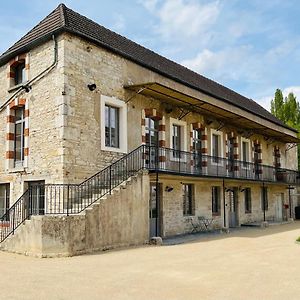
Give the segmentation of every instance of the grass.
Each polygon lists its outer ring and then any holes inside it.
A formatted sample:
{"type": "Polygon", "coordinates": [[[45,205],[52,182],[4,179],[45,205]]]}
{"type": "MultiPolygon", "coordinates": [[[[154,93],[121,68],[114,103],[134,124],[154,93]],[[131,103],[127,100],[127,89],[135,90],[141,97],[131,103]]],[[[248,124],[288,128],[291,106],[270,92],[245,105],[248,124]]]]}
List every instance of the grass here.
{"type": "Polygon", "coordinates": [[[300,242],[300,238],[299,236],[296,240],[296,242],[300,242]]]}

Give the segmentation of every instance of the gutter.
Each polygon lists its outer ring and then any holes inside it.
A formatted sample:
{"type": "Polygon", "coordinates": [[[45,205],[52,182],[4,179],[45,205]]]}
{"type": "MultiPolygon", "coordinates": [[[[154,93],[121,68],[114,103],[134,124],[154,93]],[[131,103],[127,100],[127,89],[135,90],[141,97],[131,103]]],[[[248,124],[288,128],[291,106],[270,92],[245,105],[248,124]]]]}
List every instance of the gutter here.
{"type": "Polygon", "coordinates": [[[30,89],[30,85],[35,83],[35,81],[36,81],[43,77],[48,73],[57,65],[58,59],[58,54],[57,39],[55,35],[52,35],[52,39],[54,44],[54,59],[51,65],[41,72],[36,76],[34,78],[27,82],[23,85],[5,101],[0,107],[0,113],[10,102],[10,101],[20,94],[20,93],[24,91],[24,90],[27,91],[30,89]]]}

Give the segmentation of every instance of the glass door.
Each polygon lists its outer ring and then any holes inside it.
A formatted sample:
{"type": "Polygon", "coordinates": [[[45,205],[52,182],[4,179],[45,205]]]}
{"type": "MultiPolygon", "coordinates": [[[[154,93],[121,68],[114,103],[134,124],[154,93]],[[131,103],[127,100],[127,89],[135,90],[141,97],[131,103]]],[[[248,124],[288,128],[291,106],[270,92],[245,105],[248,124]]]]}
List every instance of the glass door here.
{"type": "Polygon", "coordinates": [[[155,120],[151,118],[145,118],[145,129],[146,145],[149,146],[149,149],[145,151],[149,152],[148,153],[146,161],[146,163],[150,168],[154,168],[155,166],[157,153],[158,149],[157,150],[158,144],[158,132],[159,124],[158,120],[155,120]]]}
{"type": "Polygon", "coordinates": [[[202,139],[201,130],[197,129],[194,129],[193,132],[192,140],[193,150],[193,157],[195,172],[197,173],[201,173],[202,169],[202,146],[201,141],[202,139]]]}

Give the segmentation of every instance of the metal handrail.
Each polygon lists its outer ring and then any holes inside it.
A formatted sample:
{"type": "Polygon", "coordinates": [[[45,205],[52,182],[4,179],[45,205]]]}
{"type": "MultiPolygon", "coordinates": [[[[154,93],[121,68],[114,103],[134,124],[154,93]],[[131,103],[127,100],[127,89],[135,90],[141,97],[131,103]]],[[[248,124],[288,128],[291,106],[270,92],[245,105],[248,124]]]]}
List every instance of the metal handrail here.
{"type": "Polygon", "coordinates": [[[283,182],[286,184],[299,184],[299,172],[297,171],[237,160],[233,160],[201,154],[197,152],[189,152],[154,146],[142,145],[79,184],[44,184],[32,185],[7,211],[0,219],[0,242],[4,241],[11,234],[27,219],[32,215],[47,214],[78,214],[104,196],[111,193],[115,188],[143,169],[147,169],[150,171],[167,172],[195,176],[207,177],[230,178],[248,180],[253,180],[267,182],[283,182]]]}

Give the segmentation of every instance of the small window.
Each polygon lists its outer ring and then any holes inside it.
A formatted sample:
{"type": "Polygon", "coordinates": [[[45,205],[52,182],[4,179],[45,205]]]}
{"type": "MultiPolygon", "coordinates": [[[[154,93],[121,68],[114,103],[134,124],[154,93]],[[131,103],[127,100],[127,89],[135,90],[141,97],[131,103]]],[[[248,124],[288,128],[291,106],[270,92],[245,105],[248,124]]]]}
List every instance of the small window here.
{"type": "Polygon", "coordinates": [[[15,126],[14,131],[15,135],[14,146],[14,155],[15,167],[24,165],[23,164],[24,158],[24,144],[25,138],[24,134],[25,128],[24,107],[20,107],[15,110],[15,126]]]}
{"type": "Polygon", "coordinates": [[[113,107],[114,106],[105,105],[105,146],[110,147],[119,148],[119,108],[113,107]]]}
{"type": "Polygon", "coordinates": [[[212,211],[213,215],[220,215],[220,204],[221,200],[220,197],[221,193],[220,192],[221,190],[219,186],[213,186],[212,189],[212,211]]]}
{"type": "Polygon", "coordinates": [[[268,209],[268,188],[266,187],[262,187],[261,190],[261,205],[263,212],[264,210],[267,211],[268,209]]]}
{"type": "Polygon", "coordinates": [[[13,69],[14,77],[14,81],[15,85],[17,85],[25,82],[25,62],[23,61],[24,62],[20,61],[13,69]]]}
{"type": "Polygon", "coordinates": [[[186,216],[190,215],[194,215],[194,185],[192,184],[184,184],[182,185],[183,193],[183,215],[186,216]]]}
{"type": "Polygon", "coordinates": [[[252,209],[251,198],[251,188],[245,188],[244,195],[245,199],[244,197],[245,203],[245,213],[251,213],[252,209]]]}

